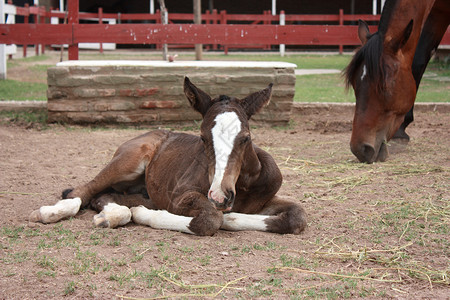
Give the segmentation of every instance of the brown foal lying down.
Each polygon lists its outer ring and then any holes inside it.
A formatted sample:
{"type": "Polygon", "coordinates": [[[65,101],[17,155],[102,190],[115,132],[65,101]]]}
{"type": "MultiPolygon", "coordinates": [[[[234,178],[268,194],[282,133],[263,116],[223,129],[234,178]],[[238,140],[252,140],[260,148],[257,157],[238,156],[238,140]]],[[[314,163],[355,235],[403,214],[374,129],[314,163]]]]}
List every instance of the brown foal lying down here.
{"type": "Polygon", "coordinates": [[[51,223],[77,214],[80,208],[89,205],[99,213],[94,216],[94,225],[101,227],[114,227],[124,225],[132,220],[136,223],[150,226],[154,228],[174,230],[199,235],[212,235],[220,229],[231,230],[255,230],[298,234],[303,231],[306,225],[306,214],[299,204],[280,199],[276,195],[282,183],[282,174],[271,156],[252,143],[249,127],[249,118],[270,101],[273,84],[242,99],[224,96],[213,99],[185,78],[184,91],[192,107],[203,115],[200,136],[161,130],[153,131],[134,138],[120,146],[109,163],[91,182],[63,192],[64,199],[52,206],[44,206],[31,213],[30,221],[51,223]]]}

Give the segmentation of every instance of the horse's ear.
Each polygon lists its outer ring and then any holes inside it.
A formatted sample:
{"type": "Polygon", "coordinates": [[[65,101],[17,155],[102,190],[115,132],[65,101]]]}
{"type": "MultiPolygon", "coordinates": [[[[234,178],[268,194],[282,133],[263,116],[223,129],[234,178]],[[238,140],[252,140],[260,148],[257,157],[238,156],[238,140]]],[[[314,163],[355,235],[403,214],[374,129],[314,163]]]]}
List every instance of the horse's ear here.
{"type": "Polygon", "coordinates": [[[371,34],[369,30],[368,24],[364,21],[360,19],[359,18],[358,35],[358,36],[362,44],[364,46],[368,39],[371,34]]]}
{"type": "Polygon", "coordinates": [[[270,83],[267,88],[251,94],[240,101],[241,106],[243,107],[247,115],[248,119],[250,119],[250,117],[256,113],[263,107],[269,103],[271,98],[272,93],[272,89],[273,83],[270,83]]]}
{"type": "Polygon", "coordinates": [[[413,28],[414,22],[412,18],[406,27],[403,31],[397,38],[393,38],[390,42],[389,44],[391,48],[391,50],[395,53],[399,51],[408,41],[411,35],[413,28]]]}
{"type": "Polygon", "coordinates": [[[199,112],[204,116],[212,104],[211,97],[206,93],[192,84],[188,77],[185,77],[184,84],[184,92],[191,105],[195,110],[199,112]]]}

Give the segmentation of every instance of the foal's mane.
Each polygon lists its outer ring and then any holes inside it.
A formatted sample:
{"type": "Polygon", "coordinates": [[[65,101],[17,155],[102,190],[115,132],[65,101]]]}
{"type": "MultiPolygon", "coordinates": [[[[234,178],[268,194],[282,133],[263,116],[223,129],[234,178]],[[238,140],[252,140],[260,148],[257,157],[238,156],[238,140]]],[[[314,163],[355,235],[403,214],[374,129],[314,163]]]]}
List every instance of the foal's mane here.
{"type": "Polygon", "coordinates": [[[390,23],[395,6],[398,0],[386,1],[380,20],[377,32],[367,37],[368,39],[364,45],[358,49],[350,63],[343,72],[345,79],[347,89],[355,82],[358,68],[364,63],[366,67],[366,75],[373,84],[375,85],[378,92],[383,91],[385,86],[385,74],[382,61],[383,59],[383,39],[390,23]]]}

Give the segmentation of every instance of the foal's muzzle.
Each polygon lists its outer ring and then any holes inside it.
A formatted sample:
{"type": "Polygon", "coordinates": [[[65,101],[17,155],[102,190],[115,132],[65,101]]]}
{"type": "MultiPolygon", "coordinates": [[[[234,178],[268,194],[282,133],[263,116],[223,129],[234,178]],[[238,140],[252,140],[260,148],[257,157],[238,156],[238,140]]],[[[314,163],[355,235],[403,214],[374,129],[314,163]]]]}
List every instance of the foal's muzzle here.
{"type": "Polygon", "coordinates": [[[208,197],[208,200],[214,205],[217,210],[226,212],[231,211],[232,208],[235,200],[235,194],[233,191],[229,191],[228,190],[227,195],[223,200],[223,202],[219,202],[215,200],[211,197],[208,197]]]}

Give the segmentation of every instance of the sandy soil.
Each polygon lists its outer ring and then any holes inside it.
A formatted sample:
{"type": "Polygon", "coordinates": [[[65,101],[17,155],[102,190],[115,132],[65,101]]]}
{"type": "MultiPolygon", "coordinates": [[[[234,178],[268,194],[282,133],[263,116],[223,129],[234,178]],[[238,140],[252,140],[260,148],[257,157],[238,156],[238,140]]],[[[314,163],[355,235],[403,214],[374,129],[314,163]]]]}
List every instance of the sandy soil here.
{"type": "Polygon", "coordinates": [[[92,225],[93,210],[85,209],[72,219],[49,225],[31,223],[26,220],[32,210],[58,201],[62,189],[89,181],[107,163],[118,146],[123,142],[150,129],[120,128],[99,129],[53,125],[44,130],[31,126],[8,124],[0,125],[0,263],[0,299],[58,299],[64,296],[70,298],[183,298],[215,296],[229,298],[403,298],[449,299],[449,226],[450,114],[434,113],[416,113],[416,120],[409,130],[413,140],[406,146],[390,145],[391,154],[387,162],[369,165],[358,163],[349,150],[351,114],[296,115],[290,126],[279,128],[260,127],[253,129],[254,141],[274,156],[283,172],[284,182],[279,194],[302,203],[308,214],[308,229],[301,235],[281,235],[258,232],[232,232],[222,231],[211,237],[199,237],[129,224],[119,229],[96,229],[92,225]]]}

